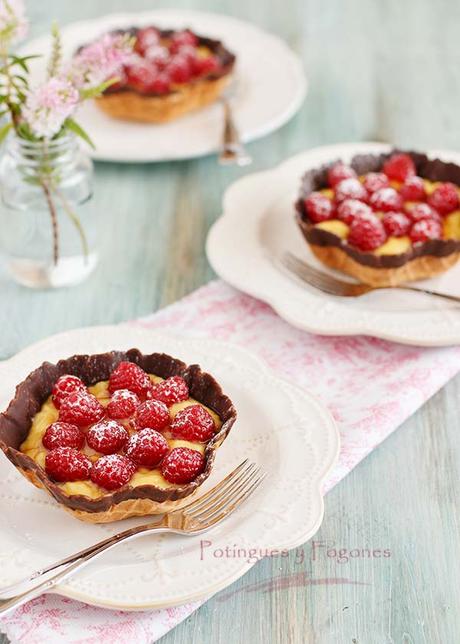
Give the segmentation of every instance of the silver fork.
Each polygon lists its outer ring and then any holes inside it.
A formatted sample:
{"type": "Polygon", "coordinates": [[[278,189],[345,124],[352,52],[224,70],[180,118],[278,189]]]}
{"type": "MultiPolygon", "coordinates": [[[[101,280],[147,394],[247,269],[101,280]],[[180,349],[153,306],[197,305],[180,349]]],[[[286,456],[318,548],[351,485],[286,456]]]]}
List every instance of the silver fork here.
{"type": "Polygon", "coordinates": [[[202,533],[215,526],[232,513],[255,492],[266,476],[259,467],[246,459],[210,491],[181,509],[162,516],[161,520],[125,530],[79,552],[33,573],[27,578],[0,591],[0,615],[50,590],[57,584],[73,574],[104,552],[122,543],[148,533],[158,533],[171,532],[177,534],[190,536],[202,533]],[[47,577],[53,571],[54,575],[47,577]]]}
{"type": "Polygon", "coordinates": [[[252,163],[252,159],[243,146],[237,127],[234,120],[231,104],[231,99],[235,93],[236,81],[233,81],[226,89],[222,95],[221,99],[223,107],[224,113],[223,142],[219,157],[219,163],[222,165],[237,165],[242,167],[252,163]]]}
{"type": "Polygon", "coordinates": [[[453,296],[436,292],[418,287],[406,285],[405,284],[391,287],[375,287],[358,283],[351,283],[340,280],[328,274],[321,272],[298,258],[290,252],[287,252],[282,255],[280,262],[286,269],[308,284],[325,293],[341,297],[358,297],[374,291],[390,288],[395,288],[399,290],[406,290],[421,293],[456,302],[460,302],[460,297],[453,296]]]}

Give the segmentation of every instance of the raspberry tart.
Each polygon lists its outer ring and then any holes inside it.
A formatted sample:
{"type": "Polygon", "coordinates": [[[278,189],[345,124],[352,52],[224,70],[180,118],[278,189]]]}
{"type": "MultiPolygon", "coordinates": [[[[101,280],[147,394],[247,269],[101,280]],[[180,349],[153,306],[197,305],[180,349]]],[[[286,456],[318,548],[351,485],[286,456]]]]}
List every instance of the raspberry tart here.
{"type": "Polygon", "coordinates": [[[338,161],[307,172],[302,179],[301,193],[296,204],[296,219],[302,233],[310,248],[317,258],[329,267],[345,272],[362,282],[378,287],[393,286],[409,281],[425,279],[446,271],[458,261],[460,254],[460,166],[437,159],[430,159],[423,153],[394,151],[388,154],[376,155],[356,155],[349,164],[338,161]]]}
{"type": "Polygon", "coordinates": [[[135,348],[125,352],[116,351],[95,355],[77,355],[54,364],[44,363],[20,384],[7,410],[0,417],[0,448],[23,475],[36,486],[45,489],[67,510],[79,519],[94,523],[114,521],[129,517],[168,512],[186,503],[210,474],[216,451],[226,437],[236,419],[235,408],[214,378],[195,365],[189,366],[165,354],[144,355],[135,348]]]}
{"type": "Polygon", "coordinates": [[[118,82],[107,89],[102,96],[96,99],[97,105],[109,116],[120,119],[151,123],[160,123],[167,122],[208,105],[216,100],[230,82],[235,63],[235,57],[220,41],[195,34],[192,30],[177,31],[161,29],[152,26],[144,28],[134,28],[114,33],[131,35],[135,40],[133,59],[125,67],[122,75],[118,82]]]}

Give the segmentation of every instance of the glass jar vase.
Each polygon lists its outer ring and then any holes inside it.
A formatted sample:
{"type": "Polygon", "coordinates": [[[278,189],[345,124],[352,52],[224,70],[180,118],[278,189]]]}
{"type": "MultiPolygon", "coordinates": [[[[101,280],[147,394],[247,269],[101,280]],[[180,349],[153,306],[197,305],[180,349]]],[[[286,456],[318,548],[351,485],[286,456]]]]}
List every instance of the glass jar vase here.
{"type": "Polygon", "coordinates": [[[97,265],[96,240],[96,221],[91,204],[93,167],[91,160],[81,149],[74,134],[66,134],[54,140],[41,142],[31,142],[13,135],[7,141],[5,151],[0,161],[0,242],[9,272],[16,281],[25,286],[35,288],[53,288],[77,284],[87,278],[97,265]]]}

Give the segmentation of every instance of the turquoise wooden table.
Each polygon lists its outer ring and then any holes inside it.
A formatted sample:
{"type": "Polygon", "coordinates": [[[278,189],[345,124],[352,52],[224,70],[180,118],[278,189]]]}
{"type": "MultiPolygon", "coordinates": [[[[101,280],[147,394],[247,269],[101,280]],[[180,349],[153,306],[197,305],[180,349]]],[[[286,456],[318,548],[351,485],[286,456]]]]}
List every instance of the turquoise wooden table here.
{"type": "MultiPolygon", "coordinates": [[[[324,522],[315,539],[342,548],[378,548],[391,550],[391,557],[379,560],[355,559],[342,563],[320,555],[313,561],[310,545],[284,560],[263,560],[225,592],[228,598],[218,595],[161,640],[165,644],[223,642],[346,644],[454,644],[460,640],[459,542],[460,452],[460,379],[450,383],[357,468],[327,496],[324,522]],[[281,575],[302,572],[297,584],[271,592],[255,591],[253,585],[281,575]],[[346,576],[360,584],[314,585],[307,580],[346,576]]],[[[264,0],[176,0],[175,6],[222,12],[252,21],[282,36],[302,57],[309,74],[310,92],[300,113],[280,131],[248,147],[255,160],[251,171],[270,167],[290,155],[318,144],[369,139],[391,141],[404,146],[460,149],[459,106],[460,101],[458,31],[460,24],[460,5],[452,0],[435,3],[425,0],[370,2],[366,0],[286,0],[279,2],[264,0]]],[[[33,341],[63,330],[91,324],[115,323],[151,312],[174,301],[214,277],[203,252],[208,227],[219,216],[222,191],[245,171],[220,168],[213,157],[187,162],[126,166],[99,162],[96,167],[95,201],[107,234],[102,243],[103,260],[91,280],[77,288],[52,292],[33,292],[13,285],[2,272],[2,332],[0,336],[0,357],[7,358],[33,341]]],[[[118,10],[139,10],[170,6],[169,1],[137,0],[27,1],[34,36],[44,32],[54,16],[61,24],[118,10]]]]}

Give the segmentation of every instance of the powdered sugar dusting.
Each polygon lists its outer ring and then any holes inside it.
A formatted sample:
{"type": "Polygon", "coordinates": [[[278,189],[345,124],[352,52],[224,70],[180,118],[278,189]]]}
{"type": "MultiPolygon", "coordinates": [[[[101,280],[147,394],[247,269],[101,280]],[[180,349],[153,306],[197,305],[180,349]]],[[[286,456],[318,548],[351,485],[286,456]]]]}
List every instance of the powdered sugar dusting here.
{"type": "Polygon", "coordinates": [[[352,199],[363,200],[367,199],[367,191],[358,179],[354,178],[349,178],[341,181],[336,185],[335,190],[335,197],[337,202],[340,202],[346,199],[352,199]]]}

